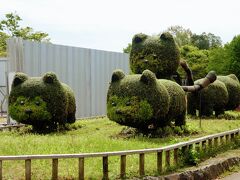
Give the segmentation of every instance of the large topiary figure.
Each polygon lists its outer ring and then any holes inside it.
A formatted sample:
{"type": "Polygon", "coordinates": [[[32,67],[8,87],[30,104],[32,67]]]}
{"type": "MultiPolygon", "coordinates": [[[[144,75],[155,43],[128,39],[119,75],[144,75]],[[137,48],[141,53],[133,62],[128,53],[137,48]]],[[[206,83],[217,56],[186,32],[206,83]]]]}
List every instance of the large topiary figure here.
{"type": "Polygon", "coordinates": [[[122,125],[134,127],[141,130],[146,131],[150,125],[155,128],[162,127],[175,123],[175,125],[180,126],[185,124],[186,101],[185,97],[185,93],[183,89],[199,89],[206,86],[210,83],[215,80],[216,76],[213,74],[214,77],[210,76],[199,86],[189,87],[188,86],[182,87],[176,83],[172,81],[163,79],[157,79],[154,73],[149,70],[145,70],[141,75],[125,75],[121,70],[117,70],[113,72],[111,83],[108,91],[107,100],[107,114],[110,120],[114,121],[122,125]]]}
{"type": "Polygon", "coordinates": [[[178,48],[171,34],[169,33],[163,33],[159,36],[149,36],[141,33],[135,35],[132,40],[132,48],[130,54],[130,66],[133,73],[137,74],[141,74],[145,69],[149,69],[151,71],[155,73],[157,78],[171,79],[172,75],[176,75],[177,71],[180,61],[180,53],[178,48]]]}
{"type": "Polygon", "coordinates": [[[12,85],[12,89],[10,93],[9,102],[9,112],[11,117],[18,122],[26,124],[32,125],[35,130],[40,131],[51,130],[56,129],[59,125],[63,125],[67,123],[71,123],[75,122],[75,116],[76,108],[74,94],[70,87],[63,83],[60,83],[55,74],[51,72],[47,72],[43,77],[29,77],[23,73],[16,73],[12,85]]]}
{"type": "MultiPolygon", "coordinates": [[[[196,110],[199,110],[199,115],[202,116],[211,116],[214,111],[216,116],[217,116],[224,113],[225,110],[233,110],[237,108],[235,107],[238,107],[240,103],[240,85],[237,77],[233,74],[226,76],[217,76],[217,80],[206,88],[197,93],[194,93],[188,94],[188,113],[192,115],[196,115],[196,110]]],[[[199,84],[201,80],[199,80],[194,82],[195,84],[199,84]]]]}

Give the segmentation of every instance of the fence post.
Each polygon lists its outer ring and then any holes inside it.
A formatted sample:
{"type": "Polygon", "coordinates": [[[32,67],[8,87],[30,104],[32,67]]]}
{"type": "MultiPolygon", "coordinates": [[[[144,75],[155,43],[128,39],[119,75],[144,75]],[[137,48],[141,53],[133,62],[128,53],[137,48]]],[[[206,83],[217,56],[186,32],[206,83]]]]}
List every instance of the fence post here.
{"type": "Polygon", "coordinates": [[[57,180],[58,178],[58,159],[52,159],[52,178],[53,180],[57,180]]]}
{"type": "Polygon", "coordinates": [[[208,148],[212,148],[212,139],[208,139],[208,148]]]}
{"type": "Polygon", "coordinates": [[[25,159],[25,179],[27,180],[31,180],[31,159],[27,159],[26,161],[25,159]]]}
{"type": "Polygon", "coordinates": [[[235,136],[235,134],[233,132],[231,135],[231,141],[233,141],[235,136]]]}
{"type": "Polygon", "coordinates": [[[157,172],[160,174],[162,171],[162,151],[158,152],[157,153],[157,172]]]}
{"type": "Polygon", "coordinates": [[[120,178],[125,178],[126,176],[126,155],[121,155],[121,160],[120,173],[120,178]]]}
{"type": "Polygon", "coordinates": [[[0,160],[0,180],[2,180],[2,160],[0,160]]]}
{"type": "Polygon", "coordinates": [[[142,154],[139,154],[139,170],[140,176],[141,176],[145,175],[144,162],[144,156],[145,158],[144,153],[140,153],[142,154]]]}
{"type": "Polygon", "coordinates": [[[203,151],[206,150],[206,140],[202,141],[202,149],[203,151]]]}
{"type": "Polygon", "coordinates": [[[196,144],[195,142],[195,149],[198,153],[200,150],[200,146],[198,141],[196,144]]]}
{"type": "Polygon", "coordinates": [[[228,133],[225,137],[225,141],[226,139],[225,143],[227,144],[229,141],[229,137],[228,133]]]}
{"type": "Polygon", "coordinates": [[[84,180],[84,158],[79,158],[79,180],[84,180]]]}
{"type": "Polygon", "coordinates": [[[166,155],[166,167],[169,168],[170,166],[170,150],[166,150],[168,151],[165,151],[166,155]]]}
{"type": "Polygon", "coordinates": [[[220,136],[220,144],[223,145],[223,137],[225,136],[220,136]]]}
{"type": "Polygon", "coordinates": [[[174,150],[174,162],[176,166],[178,163],[178,148],[177,148],[175,149],[174,150]]]}
{"type": "Polygon", "coordinates": [[[218,145],[218,137],[215,137],[214,140],[214,146],[217,147],[218,145]]]}
{"type": "Polygon", "coordinates": [[[103,159],[103,178],[104,180],[108,180],[109,179],[108,174],[108,156],[104,156],[103,159]]]}

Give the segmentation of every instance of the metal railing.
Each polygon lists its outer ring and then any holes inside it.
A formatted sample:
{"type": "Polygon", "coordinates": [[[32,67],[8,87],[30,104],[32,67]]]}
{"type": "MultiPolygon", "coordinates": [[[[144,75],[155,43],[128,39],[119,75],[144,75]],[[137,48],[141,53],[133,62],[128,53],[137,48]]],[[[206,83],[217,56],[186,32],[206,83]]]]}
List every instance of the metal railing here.
{"type": "Polygon", "coordinates": [[[88,153],[76,154],[62,154],[40,155],[29,155],[7,156],[0,156],[0,180],[2,180],[3,174],[2,175],[3,163],[4,161],[25,160],[25,180],[31,180],[31,164],[32,160],[48,159],[52,159],[52,179],[58,179],[58,160],[60,159],[79,158],[78,171],[78,177],[80,180],[84,179],[84,160],[87,158],[91,158],[102,157],[102,161],[103,179],[109,179],[108,170],[108,164],[109,166],[108,158],[111,156],[120,156],[120,178],[124,178],[126,175],[126,156],[135,154],[139,155],[139,175],[141,176],[145,175],[145,154],[152,153],[156,153],[157,158],[156,167],[157,172],[160,173],[163,171],[163,152],[165,152],[165,166],[168,167],[170,166],[171,152],[173,152],[173,160],[174,164],[178,164],[179,160],[178,156],[178,152],[180,149],[185,150],[188,148],[193,148],[193,144],[196,149],[200,147],[195,145],[201,145],[203,150],[206,146],[210,147],[215,146],[219,146],[227,142],[233,141],[235,136],[240,134],[240,129],[232,130],[195,139],[188,141],[175,144],[160,148],[156,148],[136,150],[132,150],[111,152],[88,153]]]}

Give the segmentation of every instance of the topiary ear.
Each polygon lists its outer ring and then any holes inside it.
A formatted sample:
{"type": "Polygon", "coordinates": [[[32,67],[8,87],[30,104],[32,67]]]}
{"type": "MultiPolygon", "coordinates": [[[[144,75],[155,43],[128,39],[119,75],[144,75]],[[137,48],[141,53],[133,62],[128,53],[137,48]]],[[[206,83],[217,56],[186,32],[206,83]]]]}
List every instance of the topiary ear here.
{"type": "Polygon", "coordinates": [[[58,82],[59,82],[55,73],[51,72],[46,72],[48,73],[44,74],[43,78],[42,78],[45,83],[52,84],[58,82]]]}
{"type": "Polygon", "coordinates": [[[133,37],[132,42],[133,43],[139,43],[143,41],[147,38],[147,35],[146,35],[142,33],[138,34],[137,34],[133,37]]]}
{"type": "Polygon", "coordinates": [[[173,39],[173,37],[169,32],[165,32],[161,34],[160,39],[165,41],[168,40],[172,41],[173,39]]]}
{"type": "Polygon", "coordinates": [[[17,72],[14,77],[12,85],[12,87],[14,87],[20,84],[21,84],[28,79],[28,77],[25,73],[17,72]]]}
{"type": "Polygon", "coordinates": [[[141,76],[140,81],[148,85],[151,85],[156,83],[156,77],[154,73],[152,71],[148,70],[144,70],[141,76]]]}
{"type": "Polygon", "coordinates": [[[125,76],[124,72],[120,69],[118,69],[113,72],[111,82],[115,82],[120,80],[124,78],[125,76]]]}
{"type": "Polygon", "coordinates": [[[235,74],[231,74],[227,76],[231,78],[232,78],[232,79],[237,81],[238,83],[239,81],[236,75],[235,74]]]}

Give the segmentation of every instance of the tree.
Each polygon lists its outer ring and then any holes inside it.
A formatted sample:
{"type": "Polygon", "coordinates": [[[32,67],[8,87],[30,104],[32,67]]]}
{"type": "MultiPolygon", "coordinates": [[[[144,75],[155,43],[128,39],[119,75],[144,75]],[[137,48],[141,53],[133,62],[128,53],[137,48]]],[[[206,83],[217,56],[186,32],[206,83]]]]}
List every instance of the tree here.
{"type": "Polygon", "coordinates": [[[171,33],[174,38],[175,42],[177,43],[179,47],[181,47],[185,45],[189,45],[191,42],[192,33],[190,29],[186,29],[181,26],[177,25],[175,26],[170,26],[166,31],[170,33],[171,33]]]}
{"type": "Polygon", "coordinates": [[[220,47],[222,46],[222,42],[220,37],[218,36],[213,35],[215,34],[209,33],[208,34],[204,32],[203,33],[199,35],[195,34],[192,35],[191,40],[191,44],[194,46],[198,47],[200,50],[205,49],[207,50],[213,48],[220,47]]]}
{"type": "Polygon", "coordinates": [[[21,27],[19,24],[19,23],[22,19],[21,20],[20,16],[15,13],[10,13],[5,15],[5,19],[4,19],[0,21],[0,56],[6,56],[6,40],[10,37],[21,37],[26,40],[39,41],[44,41],[49,42],[50,40],[50,38],[48,36],[48,34],[40,31],[34,31],[33,28],[29,27],[21,27]]]}
{"type": "Polygon", "coordinates": [[[211,49],[209,52],[209,61],[208,68],[207,66],[208,71],[213,70],[219,75],[225,75],[230,74],[229,70],[230,60],[230,56],[228,48],[228,45],[223,46],[225,47],[220,47],[211,49]]]}
{"type": "Polygon", "coordinates": [[[181,55],[181,59],[182,58],[187,61],[187,62],[190,67],[190,68],[192,71],[193,76],[195,80],[198,79],[205,77],[207,73],[208,59],[208,50],[199,50],[197,47],[189,45],[184,45],[186,46],[181,47],[180,51],[181,55]]]}
{"type": "Polygon", "coordinates": [[[130,43],[127,44],[129,45],[125,48],[123,48],[123,52],[126,53],[128,53],[129,54],[131,50],[132,46],[132,44],[130,43]]]}
{"type": "Polygon", "coordinates": [[[230,56],[229,61],[229,72],[234,73],[240,80],[240,35],[237,36],[236,35],[230,43],[229,42],[228,51],[230,56]]]}

